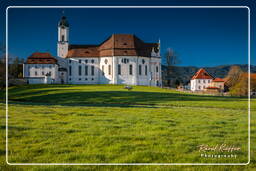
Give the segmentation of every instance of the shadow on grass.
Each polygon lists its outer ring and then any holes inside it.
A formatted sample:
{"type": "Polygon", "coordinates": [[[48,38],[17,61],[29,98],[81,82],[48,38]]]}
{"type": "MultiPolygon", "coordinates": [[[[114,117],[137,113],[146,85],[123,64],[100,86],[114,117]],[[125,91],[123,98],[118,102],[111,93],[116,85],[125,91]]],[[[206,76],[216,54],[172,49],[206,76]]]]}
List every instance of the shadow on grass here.
{"type": "MultiPolygon", "coordinates": [[[[171,107],[183,106],[188,107],[191,105],[181,103],[186,101],[191,103],[192,106],[196,107],[195,103],[200,101],[205,102],[209,101],[209,103],[214,102],[224,102],[243,101],[248,99],[230,97],[210,96],[198,95],[190,94],[186,94],[171,92],[154,92],[132,91],[85,91],[77,92],[77,89],[66,89],[63,94],[63,89],[48,89],[44,90],[40,90],[35,92],[21,92],[15,96],[10,95],[9,99],[9,103],[17,104],[30,105],[50,105],[73,106],[78,106],[101,107],[131,107],[148,108],[171,107]],[[177,102],[180,104],[174,104],[171,102],[177,102]],[[55,94],[49,94],[53,92],[54,90],[55,94]],[[76,92],[73,91],[76,90],[76,92]]],[[[215,106],[199,106],[197,107],[211,108],[215,108],[215,106]]]]}

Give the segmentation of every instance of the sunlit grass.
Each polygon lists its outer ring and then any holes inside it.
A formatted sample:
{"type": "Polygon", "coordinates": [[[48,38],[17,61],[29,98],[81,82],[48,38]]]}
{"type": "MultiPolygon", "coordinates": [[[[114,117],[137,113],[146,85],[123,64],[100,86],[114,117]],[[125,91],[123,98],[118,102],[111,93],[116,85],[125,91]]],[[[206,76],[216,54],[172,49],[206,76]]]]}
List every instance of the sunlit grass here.
{"type": "MultiPolygon", "coordinates": [[[[43,85],[37,86],[33,86],[13,88],[9,90],[10,103],[9,108],[9,162],[16,163],[50,163],[54,162],[91,163],[203,163],[207,162],[236,163],[247,162],[247,99],[224,97],[201,96],[186,94],[170,90],[148,87],[136,87],[131,91],[127,91],[121,86],[112,86],[98,85],[84,86],[69,85],[61,86],[57,85],[47,86],[43,85]],[[215,145],[223,143],[231,144],[242,148],[241,152],[237,153],[238,159],[208,159],[200,157],[200,153],[197,146],[201,144],[215,145]]],[[[5,123],[1,121],[1,133],[5,130],[5,123]]],[[[252,101],[252,113],[254,113],[255,101],[252,101]]],[[[122,167],[128,170],[139,167],[122,167]]],[[[4,155],[4,148],[1,147],[1,155],[4,155]]],[[[242,167],[233,167],[233,168],[241,171],[242,167]]],[[[162,171],[160,166],[154,168],[162,171]]],[[[150,167],[143,168],[151,171],[150,167]]],[[[211,166],[206,168],[211,171],[211,166]]]]}

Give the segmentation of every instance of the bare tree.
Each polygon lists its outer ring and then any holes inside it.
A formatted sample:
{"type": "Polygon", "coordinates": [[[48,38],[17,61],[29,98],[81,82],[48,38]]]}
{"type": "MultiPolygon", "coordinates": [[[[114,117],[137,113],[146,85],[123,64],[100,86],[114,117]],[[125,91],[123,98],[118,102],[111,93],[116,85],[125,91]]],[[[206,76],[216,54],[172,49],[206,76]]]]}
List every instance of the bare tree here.
{"type": "Polygon", "coordinates": [[[6,65],[5,54],[6,56],[5,52],[5,48],[4,44],[0,44],[0,89],[1,89],[5,87],[6,77],[6,65]]]}
{"type": "Polygon", "coordinates": [[[181,62],[178,57],[177,53],[171,48],[168,48],[166,53],[165,56],[167,64],[167,66],[174,66],[180,63],[181,62]]]}
{"type": "Polygon", "coordinates": [[[173,74],[175,70],[175,67],[176,65],[181,63],[180,59],[179,59],[177,54],[172,48],[168,48],[165,54],[165,56],[164,56],[166,61],[167,67],[166,73],[163,74],[164,78],[164,84],[167,86],[175,86],[175,81],[177,81],[173,78],[173,74]]]}
{"type": "Polygon", "coordinates": [[[225,83],[228,87],[232,87],[237,84],[240,80],[243,74],[243,73],[242,69],[238,66],[234,65],[236,66],[232,66],[229,71],[225,79],[226,79],[226,83],[225,83]]]}

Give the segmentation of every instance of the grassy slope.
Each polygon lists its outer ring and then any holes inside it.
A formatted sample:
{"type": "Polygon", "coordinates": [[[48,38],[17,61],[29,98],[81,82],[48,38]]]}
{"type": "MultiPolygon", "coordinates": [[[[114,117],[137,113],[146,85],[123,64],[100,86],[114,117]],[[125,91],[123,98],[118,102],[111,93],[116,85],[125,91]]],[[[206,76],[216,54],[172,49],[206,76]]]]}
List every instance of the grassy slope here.
{"type": "MultiPolygon", "coordinates": [[[[12,88],[9,92],[10,103],[9,114],[9,136],[10,162],[141,162],[246,162],[247,146],[247,134],[246,112],[247,104],[246,99],[224,97],[198,96],[171,91],[158,88],[138,87],[129,92],[121,86],[66,86],[35,86],[12,88]],[[201,158],[196,145],[203,144],[220,144],[222,143],[234,144],[243,148],[242,152],[238,154],[240,158],[231,160],[205,159],[201,158]]],[[[164,167],[160,166],[106,166],[111,170],[138,168],[147,170],[151,169],[176,168],[191,169],[196,168],[191,166],[164,167]]],[[[211,170],[217,167],[202,166],[198,168],[211,170]]],[[[251,167],[236,166],[232,168],[239,170],[251,167]]],[[[64,167],[42,167],[40,168],[56,169],[64,167]]],[[[4,123],[1,121],[1,132],[4,132],[4,123]]],[[[224,170],[229,167],[220,165],[219,169],[224,170]]],[[[96,166],[90,167],[81,167],[74,168],[101,168],[96,166]]],[[[255,113],[255,105],[252,105],[252,113],[255,113]]],[[[4,149],[1,147],[0,153],[4,156],[4,149]]],[[[255,121],[252,126],[255,128],[255,121]]]]}

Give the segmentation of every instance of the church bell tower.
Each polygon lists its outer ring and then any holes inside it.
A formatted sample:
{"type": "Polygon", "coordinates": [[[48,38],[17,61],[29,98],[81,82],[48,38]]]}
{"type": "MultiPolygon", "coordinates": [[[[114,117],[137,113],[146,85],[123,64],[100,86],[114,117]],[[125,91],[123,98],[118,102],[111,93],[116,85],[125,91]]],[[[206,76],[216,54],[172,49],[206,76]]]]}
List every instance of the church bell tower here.
{"type": "Polygon", "coordinates": [[[68,52],[69,35],[69,24],[65,16],[62,16],[62,17],[58,24],[58,35],[57,52],[57,56],[60,57],[65,58],[68,52]]]}

